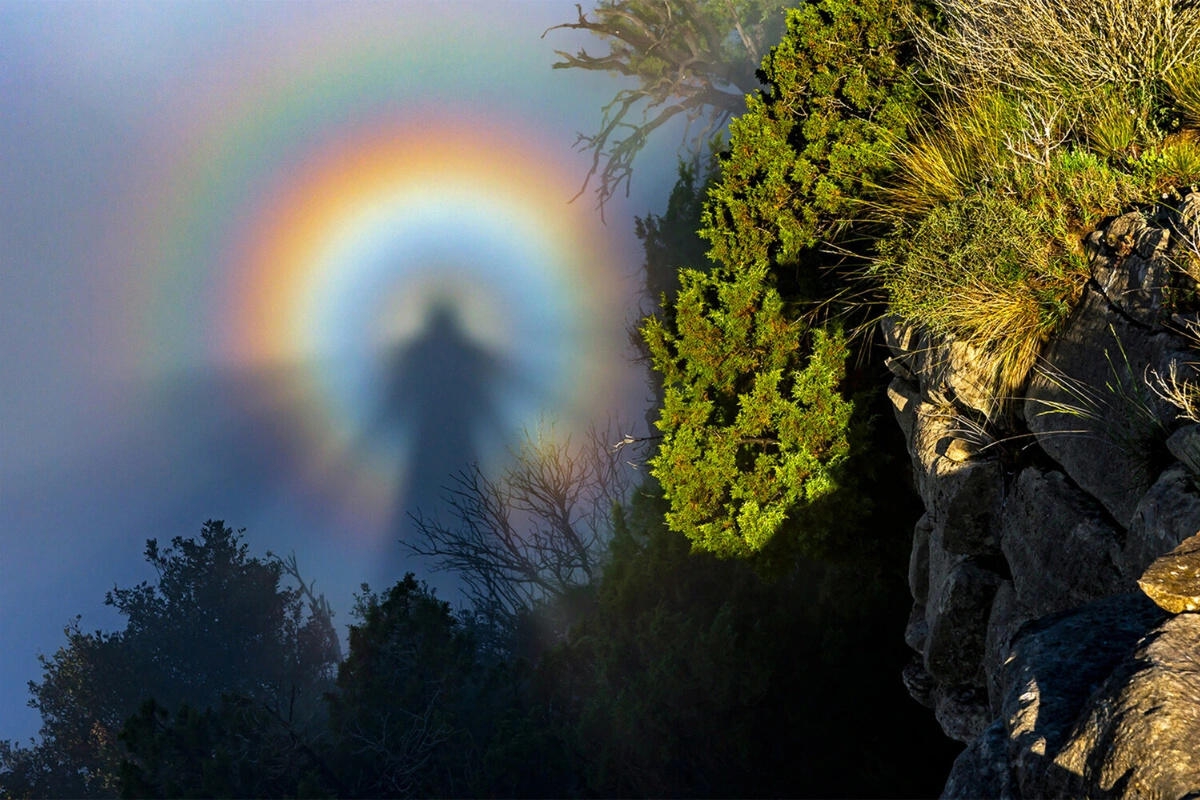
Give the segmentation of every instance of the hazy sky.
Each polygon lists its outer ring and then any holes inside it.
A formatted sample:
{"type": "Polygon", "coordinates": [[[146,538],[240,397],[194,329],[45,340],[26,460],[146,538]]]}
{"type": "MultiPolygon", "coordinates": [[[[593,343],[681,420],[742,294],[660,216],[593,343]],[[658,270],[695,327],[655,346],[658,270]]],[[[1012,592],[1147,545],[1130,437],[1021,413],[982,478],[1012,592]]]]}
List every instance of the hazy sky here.
{"type": "Polygon", "coordinates": [[[105,590],[155,577],[141,557],[145,539],[195,535],[208,517],[244,528],[253,553],[296,551],[303,572],[328,594],[345,626],[351,594],[364,579],[380,587],[401,566],[394,541],[400,505],[430,479],[421,465],[449,463],[443,454],[415,454],[438,440],[438,425],[456,428],[446,443],[496,464],[508,434],[549,414],[566,431],[620,411],[640,424],[645,388],[625,350],[640,258],[631,216],[661,209],[673,177],[676,141],[663,141],[640,161],[632,198],[612,206],[602,227],[589,197],[569,205],[589,162],[572,148],[577,131],[592,131],[616,85],[608,77],[550,70],[555,48],[573,49],[579,37],[545,28],[574,17],[574,2],[216,3],[0,3],[0,363],[0,739],[33,735],[39,719],[26,705],[26,681],[40,677],[36,656],[63,644],[62,627],[80,613],[84,629],[111,629],[119,620],[101,604],[105,590]],[[480,388],[481,403],[436,408],[429,392],[480,388]],[[441,376],[429,364],[443,360],[454,373],[441,376]]]}

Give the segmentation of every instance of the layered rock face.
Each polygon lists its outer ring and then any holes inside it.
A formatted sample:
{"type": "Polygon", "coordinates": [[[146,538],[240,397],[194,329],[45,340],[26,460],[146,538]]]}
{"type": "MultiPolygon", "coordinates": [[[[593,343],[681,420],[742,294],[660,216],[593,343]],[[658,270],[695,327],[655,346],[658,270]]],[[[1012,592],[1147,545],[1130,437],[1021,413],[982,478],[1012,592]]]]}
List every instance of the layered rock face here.
{"type": "Polygon", "coordinates": [[[1200,530],[1200,428],[1153,389],[1164,381],[1198,380],[1200,315],[1182,316],[1174,310],[1194,306],[1200,265],[1200,193],[1176,203],[1115,218],[1086,240],[1093,277],[1064,330],[1045,346],[1021,399],[998,404],[968,347],[926,336],[894,320],[886,325],[894,380],[888,389],[912,456],[915,479],[927,512],[915,528],[909,576],[914,604],[905,639],[917,654],[903,677],[913,697],[932,708],[946,734],[968,744],[946,784],[946,797],[1181,797],[1200,790],[1200,613],[1200,538],[1183,543],[1200,530]]]}

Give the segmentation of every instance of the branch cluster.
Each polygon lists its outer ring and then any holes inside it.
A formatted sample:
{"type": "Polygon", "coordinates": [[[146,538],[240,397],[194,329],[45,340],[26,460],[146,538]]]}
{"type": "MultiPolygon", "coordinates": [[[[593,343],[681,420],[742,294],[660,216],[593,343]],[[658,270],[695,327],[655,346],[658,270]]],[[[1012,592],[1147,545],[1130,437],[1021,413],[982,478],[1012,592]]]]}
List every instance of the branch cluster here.
{"type": "Polygon", "coordinates": [[[734,116],[745,109],[745,94],[756,86],[755,75],[763,49],[779,32],[771,23],[772,11],[778,16],[779,2],[740,3],[751,8],[736,8],[732,1],[677,0],[652,2],[642,0],[616,0],[600,3],[590,17],[577,5],[577,20],[547,29],[583,30],[602,38],[609,50],[597,56],[582,48],[574,53],[556,50],[560,60],[553,64],[554,69],[576,68],[606,72],[635,80],[636,85],[620,90],[604,108],[600,131],[591,135],[579,134],[577,146],[592,153],[592,163],[579,194],[584,193],[593,177],[599,175],[598,202],[600,209],[624,184],[627,195],[634,159],[654,131],[681,114],[687,122],[683,139],[696,154],[734,116]],[[702,127],[692,137],[696,123],[703,121],[702,127]]]}
{"type": "Polygon", "coordinates": [[[489,478],[477,465],[459,473],[447,491],[450,521],[414,513],[417,541],[402,543],[412,553],[433,559],[437,569],[457,572],[466,587],[466,594],[476,609],[507,629],[535,605],[562,598],[574,588],[588,584],[596,575],[611,526],[612,506],[626,495],[630,478],[616,451],[606,443],[610,436],[593,430],[582,447],[546,436],[528,437],[510,465],[499,478],[489,478]]]}

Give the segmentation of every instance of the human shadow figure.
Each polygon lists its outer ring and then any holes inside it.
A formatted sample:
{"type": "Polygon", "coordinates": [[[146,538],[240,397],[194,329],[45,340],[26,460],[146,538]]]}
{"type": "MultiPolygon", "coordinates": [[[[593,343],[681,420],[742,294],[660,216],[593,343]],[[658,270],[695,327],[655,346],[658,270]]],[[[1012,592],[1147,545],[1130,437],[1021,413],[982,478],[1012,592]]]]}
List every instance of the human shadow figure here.
{"type": "MultiPolygon", "coordinates": [[[[480,462],[489,443],[506,439],[498,395],[516,374],[501,356],[474,342],[464,331],[455,309],[443,300],[431,310],[429,320],[417,337],[397,345],[387,356],[382,396],[373,429],[402,434],[407,441],[407,477],[398,490],[392,529],[402,541],[411,541],[417,529],[410,515],[435,516],[454,476],[480,462]]],[[[393,580],[401,576],[405,568],[394,540],[384,559],[385,579],[393,580]]]]}

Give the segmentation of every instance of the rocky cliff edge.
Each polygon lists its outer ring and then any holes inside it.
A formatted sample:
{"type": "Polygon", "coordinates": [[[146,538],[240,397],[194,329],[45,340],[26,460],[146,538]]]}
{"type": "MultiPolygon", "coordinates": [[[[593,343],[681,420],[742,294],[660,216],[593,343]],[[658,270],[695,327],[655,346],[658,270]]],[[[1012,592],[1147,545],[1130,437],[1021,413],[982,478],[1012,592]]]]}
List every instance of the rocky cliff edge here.
{"type": "Polygon", "coordinates": [[[967,347],[923,333],[896,320],[884,321],[894,377],[888,390],[912,457],[916,485],[927,510],[914,532],[909,578],[914,603],[905,638],[916,654],[903,677],[912,696],[932,709],[947,735],[968,744],[947,780],[944,797],[1200,797],[1200,613],[1200,452],[1200,434],[1190,381],[1200,381],[1200,287],[1200,192],[1177,200],[1112,219],[1085,240],[1092,274],[1079,304],[1059,334],[1046,345],[1020,399],[991,397],[967,347]]]}

